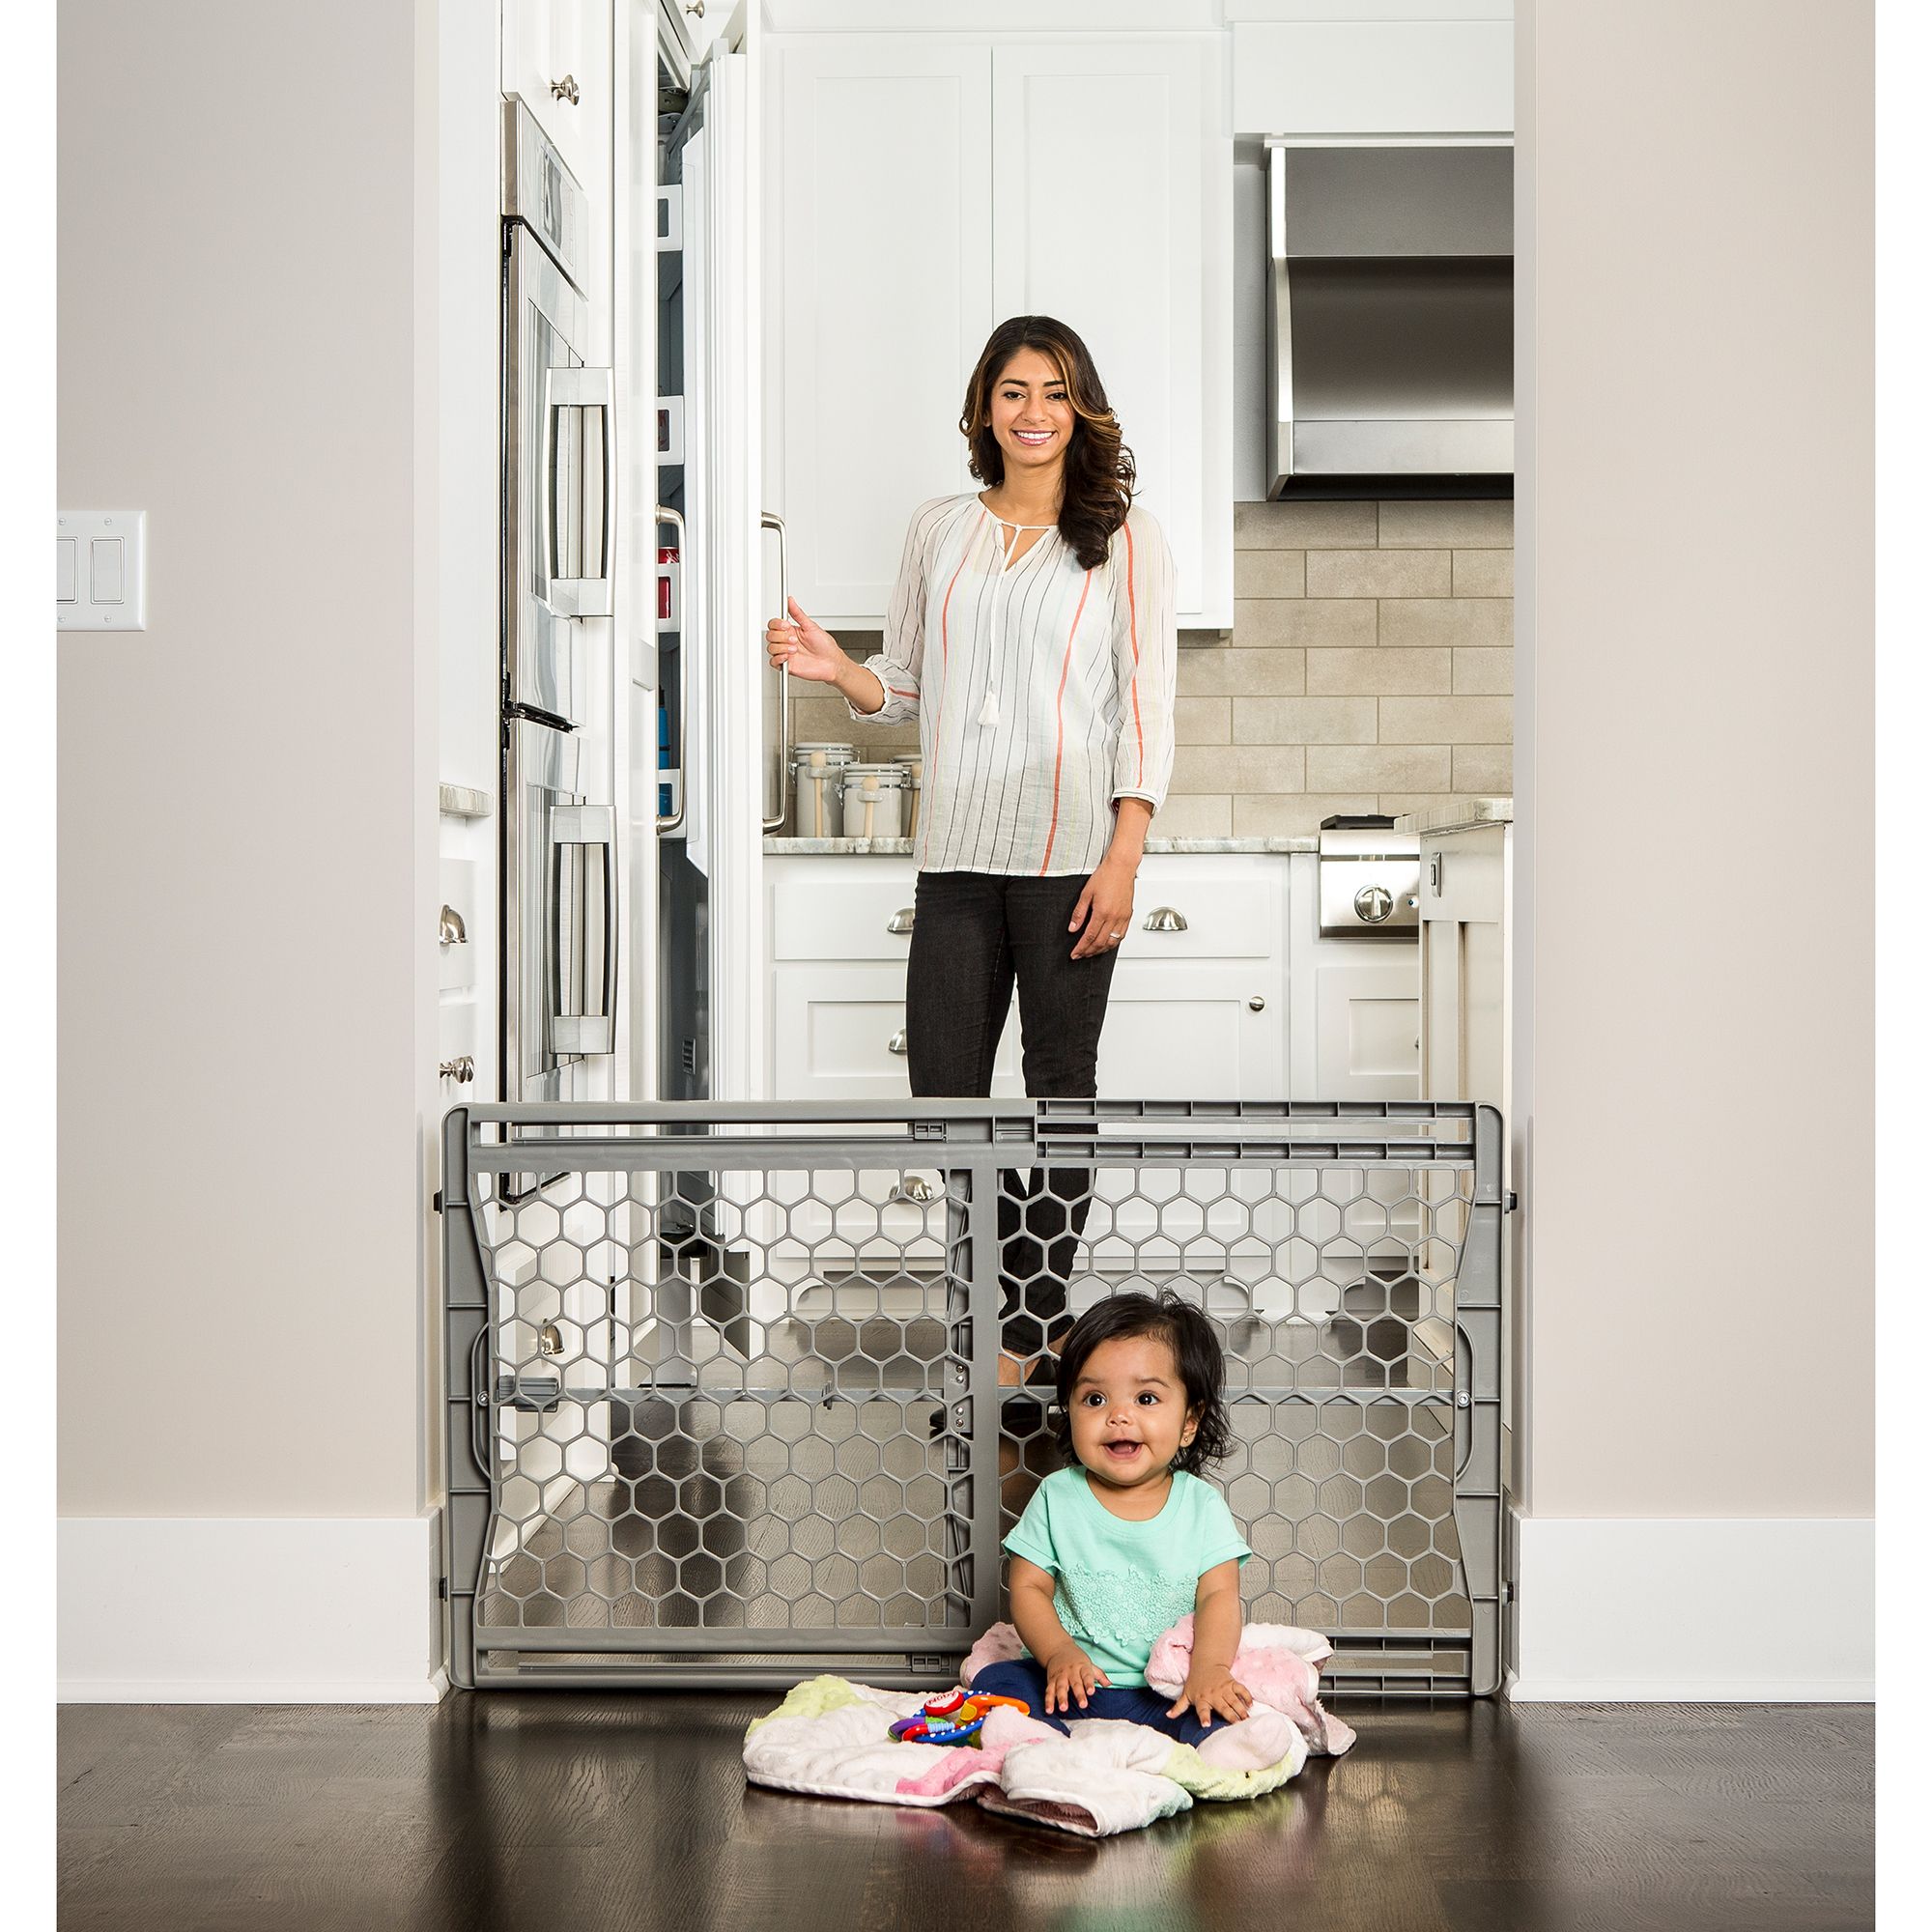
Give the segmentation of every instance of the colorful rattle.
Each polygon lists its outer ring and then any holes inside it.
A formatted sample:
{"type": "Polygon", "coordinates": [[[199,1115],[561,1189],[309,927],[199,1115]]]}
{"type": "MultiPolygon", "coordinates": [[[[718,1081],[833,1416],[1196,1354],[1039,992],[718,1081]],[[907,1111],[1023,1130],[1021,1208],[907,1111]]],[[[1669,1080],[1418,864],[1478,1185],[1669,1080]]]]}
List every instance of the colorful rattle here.
{"type": "Polygon", "coordinates": [[[1022,1700],[987,1693],[969,1695],[965,1690],[956,1689],[925,1701],[921,1714],[897,1720],[889,1729],[893,1740],[953,1746],[975,1741],[990,1711],[1002,1705],[1024,1712],[1029,1708],[1022,1700]]]}

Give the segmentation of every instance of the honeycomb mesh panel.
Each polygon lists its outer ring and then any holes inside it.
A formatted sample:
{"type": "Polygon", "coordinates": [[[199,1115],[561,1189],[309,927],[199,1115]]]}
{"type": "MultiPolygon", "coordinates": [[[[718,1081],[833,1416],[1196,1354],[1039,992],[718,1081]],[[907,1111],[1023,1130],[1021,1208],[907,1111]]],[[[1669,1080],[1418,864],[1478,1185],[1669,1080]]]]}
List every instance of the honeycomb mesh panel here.
{"type": "Polygon", "coordinates": [[[882,1683],[944,1682],[974,1638],[1004,1610],[999,1544],[1041,1477],[1062,1463],[1054,1352],[1072,1319],[1112,1293],[1171,1290],[1204,1309],[1224,1343],[1234,1450],[1210,1470],[1255,1552],[1241,1576],[1246,1616],[1320,1629],[1337,1641],[1336,1676],[1389,1690],[1492,1690],[1499,1620],[1499,1297],[1496,1110],[1444,1102],[1181,1109],[1133,1102],[941,1102],[887,1116],[863,1108],[458,1109],[445,1127],[445,1311],[449,1378],[447,1551],[452,1681],[778,1684],[832,1667],[882,1683]]]}

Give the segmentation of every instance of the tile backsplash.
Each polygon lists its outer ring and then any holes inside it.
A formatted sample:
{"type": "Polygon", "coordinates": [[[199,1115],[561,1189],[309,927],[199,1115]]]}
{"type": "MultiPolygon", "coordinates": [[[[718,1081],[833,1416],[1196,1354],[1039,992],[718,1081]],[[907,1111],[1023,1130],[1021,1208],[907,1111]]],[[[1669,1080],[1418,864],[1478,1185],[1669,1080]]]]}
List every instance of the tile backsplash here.
{"type": "MultiPolygon", "coordinates": [[[[1238,502],[1235,507],[1235,617],[1232,635],[1182,631],[1178,674],[1175,768],[1169,794],[1151,830],[1161,838],[1312,834],[1331,812],[1406,812],[1512,791],[1513,503],[1508,500],[1238,502]]],[[[849,740],[874,757],[918,749],[918,726],[855,725],[841,700],[794,692],[794,738],[849,740]]],[[[857,659],[879,648],[878,634],[845,631],[838,640],[857,659]]]]}

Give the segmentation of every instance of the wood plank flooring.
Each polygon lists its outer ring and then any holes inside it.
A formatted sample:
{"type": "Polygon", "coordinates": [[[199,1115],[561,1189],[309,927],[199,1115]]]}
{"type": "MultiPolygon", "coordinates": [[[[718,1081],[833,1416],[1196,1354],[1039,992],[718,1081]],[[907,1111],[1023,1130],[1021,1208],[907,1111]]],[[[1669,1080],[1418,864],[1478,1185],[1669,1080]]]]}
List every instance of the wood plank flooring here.
{"type": "Polygon", "coordinates": [[[968,1805],[929,1811],[816,1801],[747,1788],[738,1757],[745,1724],[778,1700],[766,1694],[454,1694],[439,1707],[66,1707],[60,1715],[60,1923],[65,1932],[600,1932],[624,1926],[725,1932],[897,1932],[935,1926],[1130,1932],[1280,1926],[1314,1932],[1832,1932],[1872,1925],[1872,1712],[1866,1707],[1401,1705],[1337,1702],[1362,1732],[1356,1751],[1340,1762],[1316,1760],[1290,1789],[1254,1804],[1201,1807],[1144,1832],[1096,1843],[992,1818],[968,1805]]]}

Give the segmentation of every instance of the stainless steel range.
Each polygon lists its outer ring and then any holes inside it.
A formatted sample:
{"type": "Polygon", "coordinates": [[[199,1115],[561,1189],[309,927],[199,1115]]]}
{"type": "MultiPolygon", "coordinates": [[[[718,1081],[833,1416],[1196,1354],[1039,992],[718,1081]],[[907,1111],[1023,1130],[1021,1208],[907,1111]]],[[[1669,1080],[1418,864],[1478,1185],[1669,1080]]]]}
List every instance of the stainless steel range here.
{"type": "Polygon", "coordinates": [[[1337,815],[1323,820],[1319,835],[1319,868],[1320,936],[1326,938],[1386,938],[1414,941],[1418,938],[1420,881],[1419,835],[1395,833],[1393,817],[1379,814],[1337,815]]]}

